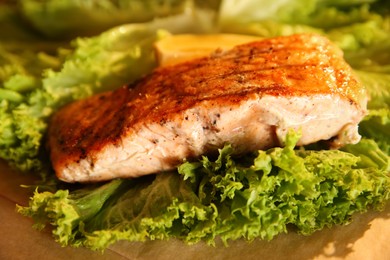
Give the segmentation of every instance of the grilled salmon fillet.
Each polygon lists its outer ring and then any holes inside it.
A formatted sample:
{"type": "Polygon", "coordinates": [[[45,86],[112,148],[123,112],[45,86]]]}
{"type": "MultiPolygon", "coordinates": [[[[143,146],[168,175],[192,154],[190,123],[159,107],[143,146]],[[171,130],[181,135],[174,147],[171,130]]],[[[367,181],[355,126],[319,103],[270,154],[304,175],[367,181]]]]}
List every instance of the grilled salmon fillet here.
{"type": "Polygon", "coordinates": [[[310,34],[302,34],[272,38],[237,46],[226,52],[216,52],[209,56],[170,66],[159,68],[136,82],[113,91],[100,94],[67,105],[54,115],[49,126],[48,142],[53,168],[60,179],[67,182],[86,182],[107,180],[122,177],[134,177],[169,170],[181,163],[185,159],[214,151],[229,142],[241,153],[281,145],[289,128],[301,130],[302,136],[297,145],[303,145],[331,138],[336,146],[359,141],[357,125],[366,112],[366,96],[364,90],[343,57],[342,51],[324,37],[310,34]]]}

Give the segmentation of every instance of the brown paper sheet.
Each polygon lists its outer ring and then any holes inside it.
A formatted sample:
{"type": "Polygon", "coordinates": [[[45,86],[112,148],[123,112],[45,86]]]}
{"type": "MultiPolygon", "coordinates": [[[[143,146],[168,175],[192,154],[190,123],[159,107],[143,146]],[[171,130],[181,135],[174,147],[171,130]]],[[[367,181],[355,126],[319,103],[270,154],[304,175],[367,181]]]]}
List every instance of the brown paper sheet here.
{"type": "Polygon", "coordinates": [[[120,242],[112,246],[103,253],[91,251],[83,248],[62,247],[55,242],[49,231],[37,231],[32,228],[32,220],[22,216],[15,211],[15,204],[26,205],[31,194],[29,190],[20,187],[21,184],[30,184],[34,183],[34,177],[12,171],[4,162],[0,161],[0,259],[56,259],[60,260],[79,259],[165,259],[259,259],[346,259],[357,260],[361,259],[390,260],[390,202],[383,212],[372,211],[362,214],[356,214],[351,224],[344,226],[337,226],[317,232],[310,236],[303,236],[292,232],[280,235],[272,241],[265,241],[257,240],[250,243],[241,240],[233,242],[227,247],[218,242],[215,248],[201,243],[189,246],[177,240],[163,241],[151,241],[139,243],[120,242]]]}

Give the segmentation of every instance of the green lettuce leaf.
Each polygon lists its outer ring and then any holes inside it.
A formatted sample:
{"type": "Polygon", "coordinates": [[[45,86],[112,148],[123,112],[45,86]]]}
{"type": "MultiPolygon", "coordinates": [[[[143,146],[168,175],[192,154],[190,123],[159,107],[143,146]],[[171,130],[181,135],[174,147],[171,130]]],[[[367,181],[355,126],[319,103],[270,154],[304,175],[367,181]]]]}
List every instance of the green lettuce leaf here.
{"type": "Polygon", "coordinates": [[[375,141],[384,152],[388,155],[390,155],[390,109],[379,109],[377,110],[370,110],[368,116],[364,118],[364,120],[360,123],[359,127],[359,131],[364,137],[369,138],[375,141]]]}
{"type": "Polygon", "coordinates": [[[72,39],[75,37],[96,35],[106,30],[123,24],[134,23],[142,23],[149,22],[157,18],[162,18],[183,13],[190,9],[199,8],[217,11],[220,0],[201,1],[203,0],[150,0],[146,1],[140,0],[124,0],[120,1],[106,0],[91,0],[87,1],[69,0],[48,0],[44,1],[36,0],[19,0],[18,10],[26,21],[37,31],[50,39],[72,39]]]}
{"type": "Polygon", "coordinates": [[[268,21],[273,21],[280,24],[301,25],[324,29],[330,29],[335,27],[339,27],[362,22],[379,16],[370,12],[367,4],[374,2],[371,0],[345,1],[319,0],[312,1],[308,0],[292,0],[288,1],[282,0],[278,0],[270,2],[265,0],[255,1],[241,1],[227,0],[221,2],[219,21],[221,27],[225,29],[231,27],[235,28],[239,25],[244,25],[268,21]]]}
{"type": "Polygon", "coordinates": [[[390,74],[360,71],[357,71],[358,75],[367,89],[369,96],[368,109],[369,107],[369,113],[359,125],[359,132],[365,137],[374,140],[387,155],[390,155],[390,79],[390,74]]]}
{"type": "Polygon", "coordinates": [[[326,226],[349,223],[352,215],[357,212],[364,212],[370,207],[381,209],[390,197],[390,177],[388,173],[390,162],[387,156],[371,142],[365,142],[346,148],[348,152],[336,150],[325,150],[319,151],[299,149],[294,151],[294,146],[300,136],[291,132],[286,138],[286,147],[260,151],[243,159],[234,157],[234,150],[228,145],[219,151],[219,156],[215,159],[204,157],[198,161],[182,163],[177,172],[162,173],[133,180],[114,180],[99,187],[88,187],[73,191],[59,190],[54,193],[49,192],[35,193],[27,207],[18,207],[19,212],[34,219],[40,229],[49,223],[53,226],[53,235],[62,245],[85,246],[93,249],[102,250],[118,240],[138,241],[177,238],[191,244],[204,240],[212,245],[218,237],[226,242],[240,238],[251,240],[258,238],[271,239],[280,233],[288,232],[288,225],[294,225],[300,233],[307,235],[326,226]]]}
{"type": "Polygon", "coordinates": [[[51,55],[45,52],[36,52],[28,48],[24,50],[16,49],[9,49],[0,42],[0,158],[6,159],[12,165],[23,171],[40,169],[42,165],[41,161],[38,157],[42,136],[47,126],[46,118],[52,113],[52,109],[46,106],[46,101],[49,97],[48,94],[41,91],[42,86],[41,77],[42,71],[46,69],[57,70],[60,66],[62,58],[51,55]]]}
{"type": "Polygon", "coordinates": [[[269,4],[262,1],[222,1],[218,24],[222,31],[246,34],[253,34],[268,37],[306,32],[314,32],[324,35],[341,47],[344,51],[346,60],[356,69],[368,71],[389,73],[390,51],[390,21],[387,14],[378,13],[378,10],[389,10],[384,1],[374,1],[369,0],[355,1],[304,1],[298,0],[288,1],[288,9],[284,0],[278,0],[269,4]],[[370,4],[374,2],[376,5],[370,4]]]}
{"type": "Polygon", "coordinates": [[[366,88],[369,96],[368,108],[371,110],[382,109],[390,109],[390,74],[379,73],[356,70],[357,74],[362,82],[366,88]]]}
{"type": "Polygon", "coordinates": [[[122,24],[131,23],[147,22],[157,17],[161,17],[181,13],[183,12],[186,5],[186,1],[174,0],[158,0],[146,1],[132,0],[118,1],[104,0],[82,1],[69,0],[67,1],[51,0],[47,1],[27,0],[20,1],[20,10],[25,19],[38,31],[44,35],[53,38],[71,39],[74,37],[95,35],[111,28],[122,24]]]}

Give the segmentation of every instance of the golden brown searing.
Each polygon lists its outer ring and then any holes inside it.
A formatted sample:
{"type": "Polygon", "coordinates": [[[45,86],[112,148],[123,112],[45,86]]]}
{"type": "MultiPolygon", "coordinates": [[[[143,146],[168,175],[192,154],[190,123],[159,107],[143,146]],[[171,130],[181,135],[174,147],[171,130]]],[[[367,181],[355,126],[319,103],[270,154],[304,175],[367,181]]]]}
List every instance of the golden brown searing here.
{"type": "Polygon", "coordinates": [[[215,52],[211,56],[157,69],[137,82],[110,92],[103,93],[67,105],[53,116],[49,130],[49,145],[52,163],[58,177],[67,182],[101,181],[121,177],[133,177],[165,171],[173,168],[186,158],[198,156],[222,147],[227,142],[236,147],[239,153],[281,145],[289,128],[301,129],[302,135],[299,146],[331,138],[336,146],[359,141],[357,125],[366,112],[366,98],[364,90],[343,58],[341,51],[323,36],[304,34],[269,39],[238,46],[226,52],[215,52]]]}

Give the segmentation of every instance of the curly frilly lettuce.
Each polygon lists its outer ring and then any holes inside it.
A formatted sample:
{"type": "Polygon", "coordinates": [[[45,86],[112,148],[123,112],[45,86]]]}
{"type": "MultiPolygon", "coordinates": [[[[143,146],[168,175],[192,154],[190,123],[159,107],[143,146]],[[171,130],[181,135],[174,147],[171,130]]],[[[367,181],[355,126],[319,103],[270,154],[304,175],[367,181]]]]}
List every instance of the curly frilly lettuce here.
{"type": "Polygon", "coordinates": [[[376,146],[375,142],[365,142],[348,147],[348,152],[333,150],[314,151],[301,149],[293,150],[300,135],[291,133],[287,137],[286,146],[258,152],[243,159],[234,157],[232,147],[227,145],[219,151],[219,156],[215,159],[204,157],[197,161],[183,163],[176,172],[162,173],[133,180],[114,180],[98,187],[83,188],[69,193],[66,189],[54,192],[35,192],[28,207],[18,207],[19,212],[34,219],[38,228],[42,228],[48,223],[54,226],[53,235],[63,245],[83,246],[97,250],[101,250],[120,240],[137,241],[174,238],[183,240],[190,244],[203,241],[213,244],[218,237],[226,243],[230,240],[242,238],[250,240],[258,238],[271,239],[278,234],[288,232],[288,225],[294,225],[300,233],[307,235],[326,226],[349,223],[353,213],[366,211],[370,206],[380,210],[390,197],[389,158],[376,146]],[[364,150],[364,160],[360,155],[364,150]]]}

